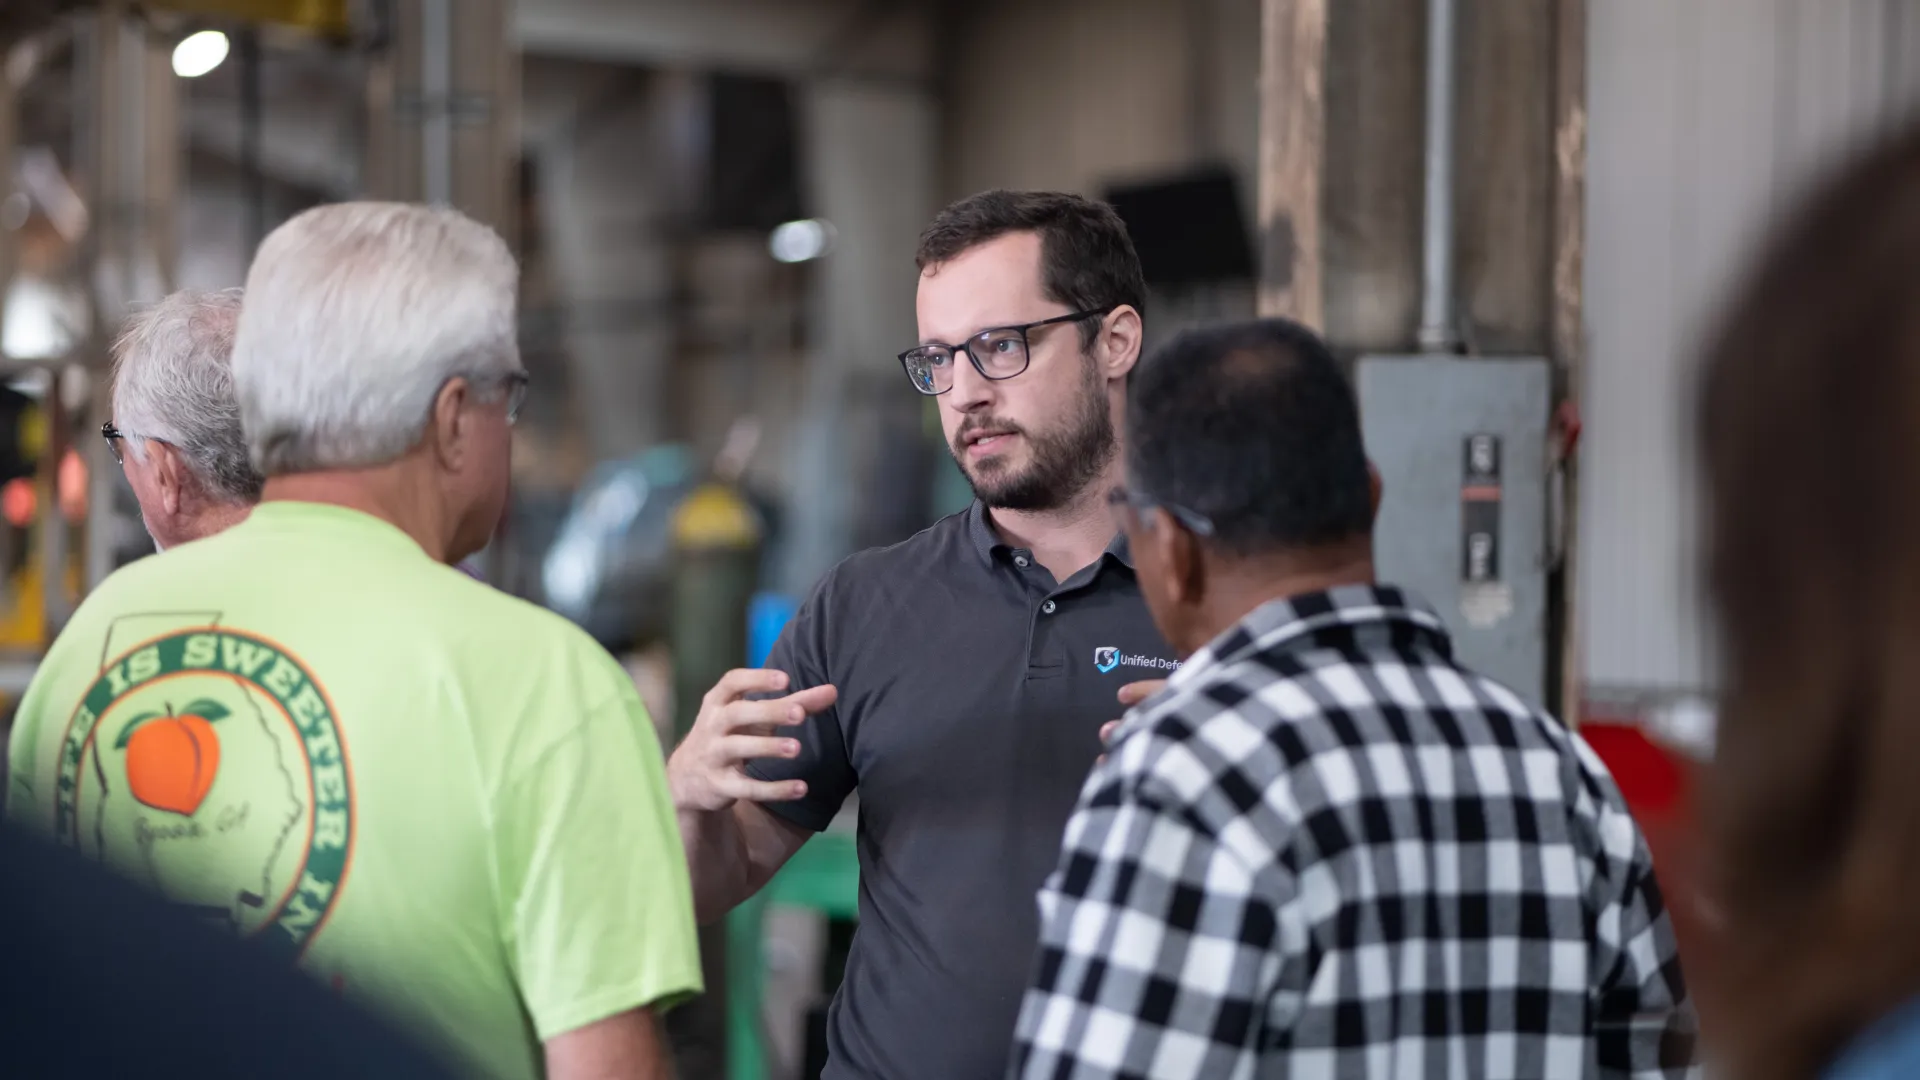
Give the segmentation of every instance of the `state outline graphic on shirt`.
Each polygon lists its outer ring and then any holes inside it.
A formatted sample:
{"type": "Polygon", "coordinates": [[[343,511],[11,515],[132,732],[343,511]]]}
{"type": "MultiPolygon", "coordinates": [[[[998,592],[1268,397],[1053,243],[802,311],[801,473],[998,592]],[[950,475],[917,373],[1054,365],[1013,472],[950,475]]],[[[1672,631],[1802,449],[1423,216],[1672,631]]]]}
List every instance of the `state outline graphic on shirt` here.
{"type": "Polygon", "coordinates": [[[263,635],[222,625],[222,611],[136,613],[114,619],[103,638],[99,671],[76,705],[61,743],[54,807],[55,835],[63,843],[140,878],[163,896],[299,958],[337,905],[346,878],[355,834],[353,787],[348,753],[325,687],[292,651],[263,635]]]}

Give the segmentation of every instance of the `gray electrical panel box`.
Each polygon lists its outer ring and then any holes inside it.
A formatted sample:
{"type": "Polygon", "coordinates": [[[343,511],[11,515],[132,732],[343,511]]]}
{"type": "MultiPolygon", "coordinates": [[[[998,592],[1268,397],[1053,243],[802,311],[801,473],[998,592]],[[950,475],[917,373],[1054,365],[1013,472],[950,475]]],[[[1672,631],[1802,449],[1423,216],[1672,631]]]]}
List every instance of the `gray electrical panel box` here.
{"type": "Polygon", "coordinates": [[[1511,687],[1532,705],[1546,708],[1547,427],[1550,414],[1550,369],[1541,358],[1478,359],[1449,356],[1372,356],[1357,361],[1356,382],[1367,452],[1382,476],[1383,495],[1375,531],[1375,560],[1381,581],[1412,588],[1433,604],[1451,630],[1460,663],[1511,687]]]}

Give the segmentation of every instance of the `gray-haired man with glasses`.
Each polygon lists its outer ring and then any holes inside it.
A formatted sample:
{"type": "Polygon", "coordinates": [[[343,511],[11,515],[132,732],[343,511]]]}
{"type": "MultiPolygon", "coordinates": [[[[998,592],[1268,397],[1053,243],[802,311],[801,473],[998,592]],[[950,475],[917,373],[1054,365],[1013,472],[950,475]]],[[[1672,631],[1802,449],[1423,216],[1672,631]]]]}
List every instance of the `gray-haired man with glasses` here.
{"type": "MultiPolygon", "coordinates": [[[[121,466],[139,505],[144,525],[159,551],[221,532],[245,519],[261,496],[264,479],[250,459],[230,368],[244,289],[234,288],[209,292],[184,289],[130,315],[113,347],[111,417],[99,429],[114,462],[121,466]]],[[[528,386],[524,371],[507,374],[508,422],[516,419],[528,386]]]]}
{"type": "Polygon", "coordinates": [[[762,671],[734,672],[708,695],[698,721],[669,767],[701,916],[712,920],[759,889],[813,833],[826,827],[857,787],[860,799],[861,925],[829,1023],[827,1078],[975,1079],[1002,1075],[1036,940],[1035,893],[1056,858],[1063,827],[1123,684],[1166,675],[1173,654],[1150,622],[1125,544],[1117,535],[1105,496],[1118,481],[1118,418],[1141,345],[1144,290],[1139,262],[1123,225],[1110,208],[1068,194],[989,192],[948,207],[921,237],[917,312],[921,341],[898,356],[914,390],[934,398],[951,451],[978,496],[974,505],[896,547],[854,555],[820,582],[762,671]]]}
{"type": "Polygon", "coordinates": [[[514,417],[528,381],[516,341],[518,265],[497,233],[449,208],[363,201],[310,208],[277,227],[256,251],[234,340],[232,378],[250,458],[266,477],[260,504],[235,528],[118,570],[89,595],[40,663],[10,736],[7,820],[123,872],[392,1020],[468,1076],[505,1080],[656,1080],[672,1072],[660,1013],[701,988],[691,892],[658,740],[628,673],[575,625],[448,567],[488,543],[508,502],[514,417]]]}
{"type": "Polygon", "coordinates": [[[260,497],[263,481],[249,460],[231,375],[231,359],[243,292],[236,288],[215,292],[181,291],[133,314],[113,347],[112,416],[100,429],[113,458],[122,468],[141,508],[142,521],[159,550],[217,533],[243,520],[260,497]]]}

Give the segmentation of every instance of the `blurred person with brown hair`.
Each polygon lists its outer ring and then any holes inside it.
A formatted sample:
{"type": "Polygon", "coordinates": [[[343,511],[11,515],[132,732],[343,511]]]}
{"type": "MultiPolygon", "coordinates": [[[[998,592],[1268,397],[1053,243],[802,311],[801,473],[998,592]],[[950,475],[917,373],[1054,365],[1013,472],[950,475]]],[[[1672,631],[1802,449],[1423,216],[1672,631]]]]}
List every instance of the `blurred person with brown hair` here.
{"type": "Polygon", "coordinates": [[[1719,910],[1710,962],[1698,971],[1708,1039],[1736,1078],[1920,1077],[1920,778],[1920,337],[1920,128],[1912,128],[1821,185],[1778,230],[1708,349],[1698,432],[1707,486],[1707,571],[1725,674],[1717,747],[1701,793],[1712,906],[1719,910]]]}
{"type": "Polygon", "coordinates": [[[132,315],[113,347],[112,418],[100,429],[116,462],[120,464],[139,504],[143,523],[159,551],[217,533],[243,520],[259,499],[263,479],[250,462],[233,384],[231,361],[244,290],[236,288],[213,292],[179,291],[132,315]]]}
{"type": "Polygon", "coordinates": [[[518,266],[494,231],[450,209],[368,201],[311,208],[276,228],[256,252],[234,341],[232,379],[251,460],[266,478],[261,502],[240,524],[118,570],[87,597],[40,664],[12,731],[8,820],[127,874],[203,920],[227,928],[392,1020],[469,1075],[504,1080],[654,1080],[671,1070],[659,1013],[701,988],[689,882],[655,731],[625,670],[576,625],[446,566],[485,546],[507,505],[513,426],[528,383],[517,345],[518,266]]]}

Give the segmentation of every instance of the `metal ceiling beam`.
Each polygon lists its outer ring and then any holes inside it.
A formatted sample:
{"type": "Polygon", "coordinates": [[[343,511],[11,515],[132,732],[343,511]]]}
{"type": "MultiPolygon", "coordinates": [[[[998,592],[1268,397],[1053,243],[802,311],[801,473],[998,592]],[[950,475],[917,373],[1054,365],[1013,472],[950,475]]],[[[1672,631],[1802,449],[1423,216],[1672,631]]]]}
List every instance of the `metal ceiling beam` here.
{"type": "Polygon", "coordinates": [[[143,0],[145,6],[196,15],[217,16],[291,26],[324,36],[345,37],[351,29],[350,0],[143,0]]]}
{"type": "MultiPolygon", "coordinates": [[[[338,131],[338,110],[324,105],[307,106],[287,101],[274,101],[271,115],[260,131],[259,160],[262,171],[271,179],[305,188],[331,199],[350,199],[358,192],[359,180],[355,147],[346,144],[338,131]]],[[[245,163],[243,123],[228,102],[192,102],[185,112],[184,131],[194,148],[241,165],[245,163]]]]}
{"type": "Polygon", "coordinates": [[[0,5],[0,50],[45,29],[57,16],[80,7],[78,0],[8,0],[0,5]]]}
{"type": "Polygon", "coordinates": [[[822,74],[823,61],[837,74],[919,82],[929,81],[932,57],[930,22],[923,4],[876,5],[870,0],[655,0],[641,5],[630,0],[545,0],[517,4],[512,31],[521,50],[533,55],[796,76],[822,74]],[[848,57],[832,55],[852,40],[858,51],[848,57]],[[870,19],[864,33],[848,34],[849,25],[870,19]]]}

